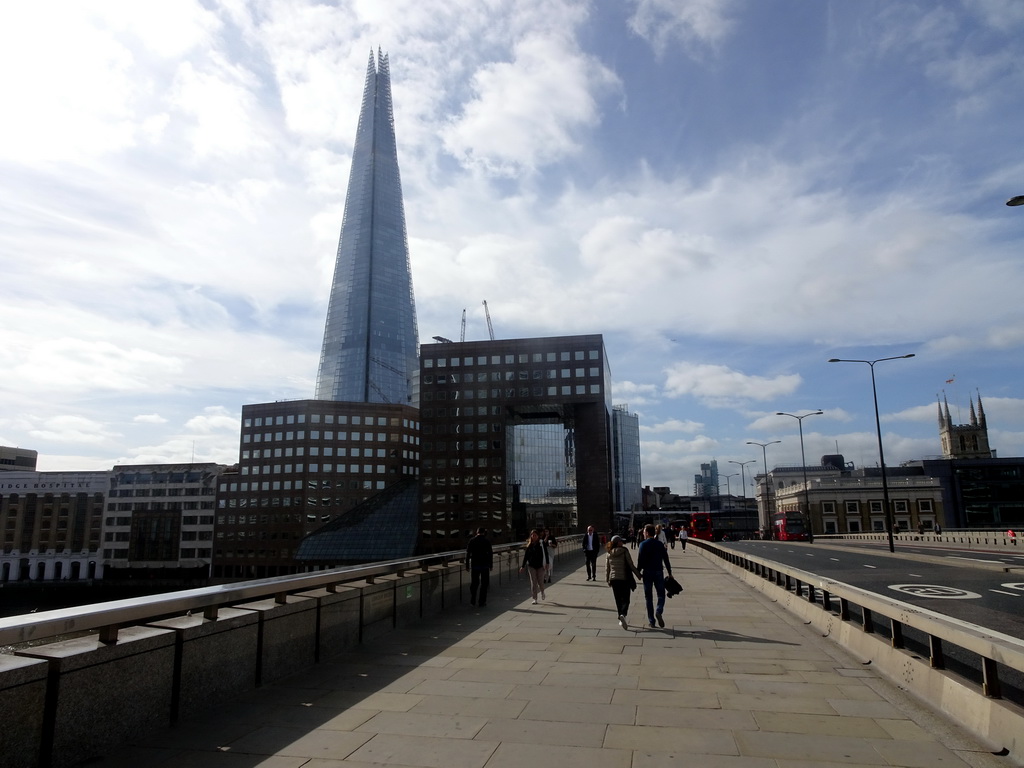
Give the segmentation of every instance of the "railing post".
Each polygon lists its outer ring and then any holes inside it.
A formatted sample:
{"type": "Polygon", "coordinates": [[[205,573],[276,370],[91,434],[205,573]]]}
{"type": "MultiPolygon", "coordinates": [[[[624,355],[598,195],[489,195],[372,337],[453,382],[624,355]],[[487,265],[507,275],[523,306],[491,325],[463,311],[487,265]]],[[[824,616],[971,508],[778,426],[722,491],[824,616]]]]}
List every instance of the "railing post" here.
{"type": "Polygon", "coordinates": [[[983,688],[983,692],[986,696],[997,699],[1001,697],[1001,686],[998,674],[997,665],[995,661],[987,657],[982,657],[983,688]]]}
{"type": "Polygon", "coordinates": [[[945,667],[942,639],[930,634],[929,639],[930,665],[934,669],[944,669],[945,667]]]}
{"type": "Polygon", "coordinates": [[[902,627],[902,622],[900,622],[895,619],[890,619],[891,627],[891,644],[893,648],[901,649],[904,648],[904,641],[902,627]]]}
{"type": "Polygon", "coordinates": [[[874,625],[872,611],[867,608],[862,608],[862,628],[865,633],[873,633],[874,629],[874,625]]]}

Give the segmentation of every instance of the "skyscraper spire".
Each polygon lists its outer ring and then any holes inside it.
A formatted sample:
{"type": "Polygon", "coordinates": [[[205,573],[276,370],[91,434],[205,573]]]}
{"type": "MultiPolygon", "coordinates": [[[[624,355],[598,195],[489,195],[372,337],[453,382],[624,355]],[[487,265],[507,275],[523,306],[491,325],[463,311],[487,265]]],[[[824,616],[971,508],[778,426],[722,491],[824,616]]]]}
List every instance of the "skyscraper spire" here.
{"type": "Polygon", "coordinates": [[[378,50],[376,63],[371,49],[354,147],[344,213],[324,334],[315,398],[323,400],[415,404],[415,379],[418,373],[418,336],[393,115],[388,55],[378,50]]]}

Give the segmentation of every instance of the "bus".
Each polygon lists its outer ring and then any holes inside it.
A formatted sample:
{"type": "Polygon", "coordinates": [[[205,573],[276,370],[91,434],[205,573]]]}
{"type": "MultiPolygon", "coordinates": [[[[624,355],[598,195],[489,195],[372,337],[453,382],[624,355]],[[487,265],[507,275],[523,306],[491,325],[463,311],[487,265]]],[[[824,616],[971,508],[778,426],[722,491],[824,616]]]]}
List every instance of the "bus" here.
{"type": "Polygon", "coordinates": [[[773,515],[772,524],[772,538],[781,541],[807,541],[809,535],[805,518],[797,512],[778,512],[773,515]]]}
{"type": "Polygon", "coordinates": [[[694,512],[683,518],[673,520],[671,525],[678,528],[686,528],[690,537],[710,541],[721,541],[725,539],[753,538],[756,534],[757,528],[756,515],[716,511],[709,512],[694,512]]]}

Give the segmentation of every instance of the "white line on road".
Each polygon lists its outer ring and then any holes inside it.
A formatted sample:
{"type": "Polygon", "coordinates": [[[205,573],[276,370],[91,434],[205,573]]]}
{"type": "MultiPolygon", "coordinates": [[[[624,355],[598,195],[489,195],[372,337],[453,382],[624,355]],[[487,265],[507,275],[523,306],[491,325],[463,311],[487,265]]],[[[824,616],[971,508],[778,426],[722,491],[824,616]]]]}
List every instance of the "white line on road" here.
{"type": "Polygon", "coordinates": [[[950,556],[951,559],[959,559],[972,561],[977,562],[986,563],[1003,564],[1003,561],[999,560],[990,560],[975,558],[971,558],[955,556],[950,556]]]}
{"type": "Polygon", "coordinates": [[[839,558],[833,558],[835,557],[829,559],[836,562],[839,562],[839,558]]]}
{"type": "Polygon", "coordinates": [[[988,591],[1010,596],[1019,597],[1021,595],[1014,593],[995,589],[991,589],[988,591]]]}
{"type": "Polygon", "coordinates": [[[863,564],[863,567],[874,569],[878,568],[877,567],[872,565],[863,564]]]}
{"type": "Polygon", "coordinates": [[[907,575],[918,578],[923,578],[923,576],[922,575],[910,573],[910,574],[907,575]]]}

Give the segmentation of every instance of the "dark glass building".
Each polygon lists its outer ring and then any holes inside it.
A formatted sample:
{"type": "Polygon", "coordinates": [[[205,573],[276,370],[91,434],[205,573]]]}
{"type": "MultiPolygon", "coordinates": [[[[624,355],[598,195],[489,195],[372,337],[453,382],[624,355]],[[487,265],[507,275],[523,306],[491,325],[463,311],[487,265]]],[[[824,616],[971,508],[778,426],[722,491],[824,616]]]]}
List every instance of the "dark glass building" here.
{"type": "Polygon", "coordinates": [[[353,153],[344,214],[324,334],[315,399],[396,404],[416,404],[415,379],[418,372],[416,318],[394,126],[388,57],[378,52],[377,61],[370,55],[353,153]]]}
{"type": "Polygon", "coordinates": [[[592,524],[599,530],[609,530],[613,505],[611,431],[610,371],[601,335],[440,343],[421,347],[421,488],[420,523],[421,547],[426,551],[442,551],[463,546],[477,526],[487,527],[496,542],[522,539],[530,528],[545,525],[558,533],[575,532],[592,524]]]}
{"type": "Polygon", "coordinates": [[[220,477],[215,528],[213,575],[218,578],[246,578],[284,575],[304,570],[305,566],[295,561],[296,550],[305,536],[348,512],[395,483],[416,478],[418,461],[418,411],[410,406],[304,400],[243,405],[240,456],[237,473],[226,473],[220,477]]]}

